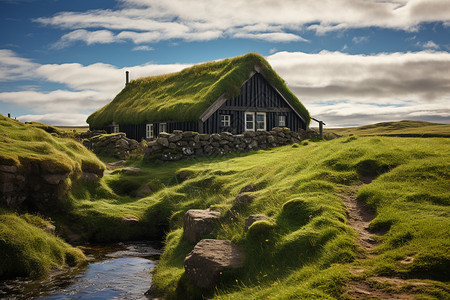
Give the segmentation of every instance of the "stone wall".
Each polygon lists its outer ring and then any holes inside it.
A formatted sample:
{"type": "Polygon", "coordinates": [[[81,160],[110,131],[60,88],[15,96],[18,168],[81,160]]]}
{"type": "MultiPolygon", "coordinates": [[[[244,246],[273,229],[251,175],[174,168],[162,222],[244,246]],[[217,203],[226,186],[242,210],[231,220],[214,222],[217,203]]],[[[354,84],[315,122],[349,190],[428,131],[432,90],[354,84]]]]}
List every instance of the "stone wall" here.
{"type": "Polygon", "coordinates": [[[176,130],[171,134],[162,132],[157,139],[148,143],[145,155],[145,159],[158,159],[168,161],[181,160],[179,159],[201,156],[223,155],[234,152],[246,152],[254,150],[265,149],[290,144],[297,143],[305,139],[318,138],[317,132],[313,130],[302,130],[295,132],[287,128],[274,127],[272,131],[256,131],[258,132],[249,131],[242,134],[236,135],[226,132],[218,134],[200,134],[196,132],[186,131],[185,132],[176,130]]]}
{"type": "Polygon", "coordinates": [[[69,183],[78,180],[98,181],[103,175],[103,169],[96,170],[96,173],[88,173],[76,174],[68,172],[58,173],[53,173],[43,168],[37,163],[30,162],[26,165],[22,164],[20,167],[5,165],[0,165],[0,205],[5,205],[8,207],[15,208],[24,205],[29,209],[35,211],[47,211],[51,209],[59,208],[71,187],[69,183]]]}
{"type": "Polygon", "coordinates": [[[130,156],[131,152],[137,149],[139,145],[137,141],[127,138],[125,133],[108,134],[104,134],[99,131],[90,132],[90,131],[83,135],[90,138],[85,138],[82,142],[85,147],[91,150],[97,154],[113,157],[120,159],[126,159],[130,156]]]}

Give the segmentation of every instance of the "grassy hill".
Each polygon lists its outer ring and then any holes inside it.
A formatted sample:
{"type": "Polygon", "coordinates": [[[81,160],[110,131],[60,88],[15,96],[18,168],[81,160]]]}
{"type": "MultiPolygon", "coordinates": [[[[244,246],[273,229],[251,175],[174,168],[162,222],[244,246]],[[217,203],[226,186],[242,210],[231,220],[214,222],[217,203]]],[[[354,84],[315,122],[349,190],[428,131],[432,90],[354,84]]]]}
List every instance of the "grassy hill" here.
{"type": "MultiPolygon", "coordinates": [[[[71,246],[47,230],[51,223],[46,216],[28,214],[19,208],[16,211],[6,205],[8,199],[4,197],[3,191],[18,194],[24,191],[10,191],[11,183],[10,176],[22,177],[22,181],[30,173],[38,177],[41,172],[57,173],[62,172],[70,175],[64,184],[71,185],[81,176],[82,172],[89,172],[102,173],[105,165],[91,152],[77,142],[69,138],[65,138],[66,134],[53,127],[39,123],[24,124],[12,119],[0,115],[0,155],[1,175],[0,222],[0,278],[7,278],[13,276],[39,276],[49,273],[52,268],[58,268],[64,265],[72,266],[86,259],[80,250],[71,246]],[[18,170],[16,175],[3,171],[13,169],[18,170]]],[[[39,185],[40,181],[28,182],[28,185],[39,185]]],[[[43,211],[47,215],[50,211],[43,211]]],[[[46,202],[52,202],[48,198],[46,202]]]]}
{"type": "Polygon", "coordinates": [[[450,230],[449,208],[450,190],[450,140],[435,138],[358,137],[354,136],[321,143],[307,143],[241,155],[167,163],[147,163],[137,160],[129,164],[143,169],[140,175],[126,175],[117,170],[104,178],[111,193],[132,194],[148,184],[154,193],[144,199],[127,196],[96,196],[96,201],[79,191],[74,213],[79,223],[98,228],[89,238],[101,238],[105,240],[135,238],[140,234],[149,236],[160,230],[167,232],[163,256],[153,276],[153,283],[160,291],[174,298],[181,295],[199,296],[202,292],[189,286],[184,275],[183,259],[194,247],[182,239],[182,217],[189,208],[214,208],[222,213],[220,224],[210,237],[230,240],[244,248],[247,256],[244,268],[237,272],[224,272],[221,283],[214,291],[203,293],[205,297],[234,299],[289,298],[339,299],[353,296],[352,287],[363,285],[384,295],[412,295],[428,299],[448,298],[449,294],[450,230]],[[375,216],[368,227],[375,235],[376,248],[367,251],[360,246],[357,232],[349,224],[342,198],[353,194],[375,216]],[[233,200],[242,188],[249,184],[256,184],[255,200],[249,207],[238,209],[232,207],[233,200]],[[271,218],[270,224],[255,231],[244,232],[244,221],[247,215],[261,213],[271,218]],[[119,225],[124,217],[137,219],[143,227],[132,234],[119,225]],[[180,182],[175,174],[189,174],[187,180],[180,182]]]}
{"type": "MultiPolygon", "coordinates": [[[[139,174],[127,174],[118,169],[109,171],[98,184],[74,184],[68,196],[72,207],[51,217],[65,235],[78,235],[84,241],[106,242],[136,239],[164,238],[163,253],[152,279],[157,290],[170,298],[260,299],[264,298],[331,299],[355,299],[359,291],[380,298],[446,299],[450,297],[449,275],[450,263],[450,140],[441,138],[362,137],[350,136],[324,142],[305,141],[300,144],[241,154],[172,162],[147,162],[138,157],[128,160],[127,165],[142,168],[139,174]],[[210,291],[200,291],[189,284],[184,273],[183,259],[194,248],[182,238],[183,213],[192,208],[201,209],[211,208],[220,211],[222,216],[210,238],[228,239],[244,249],[246,259],[242,270],[223,272],[219,286],[210,291]],[[367,212],[366,219],[367,228],[357,228],[350,221],[346,206],[348,201],[353,201],[367,212]],[[251,194],[256,198],[248,207],[233,207],[233,200],[243,187],[251,184],[257,187],[251,194]],[[244,231],[245,218],[251,214],[265,214],[271,220],[244,231]],[[371,247],[365,247],[361,235],[363,230],[372,235],[371,247]],[[146,196],[136,197],[145,185],[152,191],[146,196]]],[[[0,243],[5,243],[12,234],[8,229],[17,225],[7,223],[6,218],[12,218],[26,230],[20,235],[32,237],[24,245],[39,245],[38,250],[30,249],[29,254],[53,247],[41,247],[43,238],[28,230],[29,218],[3,210],[0,243]]],[[[23,155],[29,155],[31,147],[39,146],[34,139],[26,148],[24,129],[18,133],[14,142],[12,127],[20,125],[15,123],[4,128],[11,131],[3,142],[2,155],[13,158],[4,161],[21,162],[20,156],[14,157],[7,150],[6,141],[17,146],[23,155]]],[[[64,142],[40,129],[29,129],[41,139],[48,139],[49,147],[64,142]]],[[[63,165],[76,166],[81,159],[63,165]]]]}
{"type": "Polygon", "coordinates": [[[358,127],[340,128],[330,128],[325,130],[325,132],[346,136],[350,135],[369,136],[379,135],[380,136],[389,136],[412,137],[450,137],[450,124],[443,124],[420,121],[402,121],[398,122],[386,122],[358,127]]]}

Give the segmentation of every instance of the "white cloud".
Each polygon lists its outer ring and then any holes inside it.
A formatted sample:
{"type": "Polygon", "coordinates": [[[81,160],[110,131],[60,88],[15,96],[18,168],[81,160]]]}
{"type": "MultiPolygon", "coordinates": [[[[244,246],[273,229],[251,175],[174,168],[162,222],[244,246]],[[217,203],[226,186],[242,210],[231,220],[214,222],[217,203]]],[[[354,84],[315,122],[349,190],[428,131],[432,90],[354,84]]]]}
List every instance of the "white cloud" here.
{"type": "Polygon", "coordinates": [[[39,122],[47,124],[51,124],[57,126],[82,126],[86,125],[85,121],[89,114],[62,113],[52,113],[48,114],[43,114],[39,115],[37,114],[23,115],[16,118],[22,122],[39,122]]]}
{"type": "Polygon", "coordinates": [[[369,37],[365,36],[361,36],[357,37],[353,37],[352,40],[355,44],[364,43],[362,42],[367,42],[369,39],[369,37]]]}
{"type": "Polygon", "coordinates": [[[438,45],[432,41],[429,41],[425,43],[421,46],[425,49],[434,49],[436,50],[440,48],[439,45],[438,45]]]}
{"type": "Polygon", "coordinates": [[[20,57],[14,52],[10,50],[6,49],[0,49],[0,81],[9,81],[23,79],[31,78],[35,76],[34,71],[39,65],[33,62],[29,59],[24,58],[20,57]]]}
{"type": "Polygon", "coordinates": [[[450,21],[450,7],[447,0],[389,0],[377,1],[355,0],[340,0],[328,1],[306,0],[301,1],[293,0],[276,1],[270,0],[216,0],[212,1],[180,0],[163,1],[157,0],[120,0],[121,4],[117,9],[100,10],[100,9],[83,12],[62,12],[50,17],[37,18],[35,21],[45,25],[66,29],[75,30],[63,36],[59,42],[60,46],[67,45],[67,41],[82,40],[88,44],[117,42],[126,39],[139,43],[173,39],[181,39],[190,41],[215,39],[223,37],[237,38],[241,37],[261,39],[274,42],[287,41],[305,41],[302,37],[291,31],[311,30],[321,34],[332,31],[354,28],[377,27],[415,31],[422,22],[442,22],[446,26],[450,21]],[[93,28],[97,31],[86,31],[93,28]]]}
{"type": "Polygon", "coordinates": [[[310,54],[299,52],[280,52],[272,55],[267,58],[269,62],[281,77],[285,79],[289,87],[305,105],[314,116],[325,121],[329,126],[351,126],[386,121],[409,119],[419,119],[450,123],[450,72],[450,53],[425,51],[413,53],[398,53],[371,55],[352,55],[339,52],[331,52],[323,51],[316,54],[310,54]]]}
{"type": "Polygon", "coordinates": [[[155,49],[149,46],[144,45],[142,46],[137,46],[132,49],[132,51],[152,51],[155,49]]]}

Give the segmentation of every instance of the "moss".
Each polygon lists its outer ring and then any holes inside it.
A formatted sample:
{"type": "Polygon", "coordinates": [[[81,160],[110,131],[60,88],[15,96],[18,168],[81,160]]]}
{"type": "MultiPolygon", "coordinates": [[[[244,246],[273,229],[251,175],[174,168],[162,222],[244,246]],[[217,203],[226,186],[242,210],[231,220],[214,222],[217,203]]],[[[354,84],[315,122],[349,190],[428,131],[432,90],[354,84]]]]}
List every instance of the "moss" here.
{"type": "Polygon", "coordinates": [[[257,54],[251,53],[243,56],[193,66],[176,73],[142,78],[132,81],[117,95],[113,101],[89,116],[87,120],[91,127],[99,129],[114,121],[120,124],[140,124],[146,122],[154,122],[171,120],[184,121],[197,121],[202,113],[217,99],[224,94],[228,97],[234,97],[239,94],[240,88],[249,77],[255,66],[259,67],[263,76],[270,82],[305,119],[308,125],[310,118],[309,113],[297,98],[287,87],[284,81],[280,78],[263,57],[257,54]]]}
{"type": "Polygon", "coordinates": [[[49,222],[37,216],[27,215],[20,216],[12,213],[4,212],[0,214],[0,278],[10,278],[16,276],[29,276],[38,277],[48,274],[52,268],[59,267],[63,265],[73,266],[86,260],[82,252],[78,249],[72,247],[64,242],[59,238],[44,231],[41,227],[45,226],[49,222]]]}

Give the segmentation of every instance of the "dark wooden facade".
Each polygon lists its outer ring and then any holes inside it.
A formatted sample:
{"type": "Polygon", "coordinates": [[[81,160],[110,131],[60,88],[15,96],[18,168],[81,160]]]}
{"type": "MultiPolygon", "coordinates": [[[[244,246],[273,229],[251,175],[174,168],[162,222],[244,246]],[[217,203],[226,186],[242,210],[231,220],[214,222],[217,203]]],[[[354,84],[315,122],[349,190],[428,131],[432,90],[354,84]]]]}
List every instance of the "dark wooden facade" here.
{"type": "MultiPolygon", "coordinates": [[[[278,91],[274,89],[260,73],[256,73],[242,85],[240,95],[232,99],[220,98],[205,111],[197,122],[193,121],[187,122],[169,121],[156,123],[152,123],[153,137],[157,137],[163,126],[166,126],[166,132],[170,133],[175,130],[190,131],[194,131],[211,134],[212,133],[229,132],[235,134],[240,134],[252,127],[249,120],[253,118],[253,130],[270,130],[275,126],[287,127],[294,131],[301,129],[306,129],[306,123],[299,113],[297,113],[278,91]],[[222,120],[226,117],[226,123],[222,120]],[[257,117],[260,122],[257,124],[257,117]],[[260,120],[264,119],[264,123],[260,120]]],[[[135,139],[139,141],[147,136],[147,124],[131,125],[125,125],[119,124],[115,131],[125,132],[129,138],[135,139]]],[[[108,126],[106,129],[108,133],[114,132],[114,126],[108,126]]]]}

